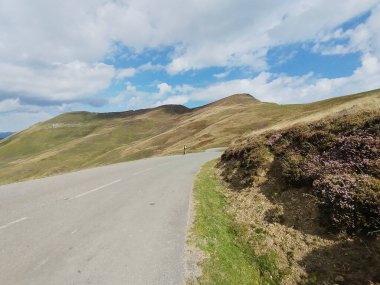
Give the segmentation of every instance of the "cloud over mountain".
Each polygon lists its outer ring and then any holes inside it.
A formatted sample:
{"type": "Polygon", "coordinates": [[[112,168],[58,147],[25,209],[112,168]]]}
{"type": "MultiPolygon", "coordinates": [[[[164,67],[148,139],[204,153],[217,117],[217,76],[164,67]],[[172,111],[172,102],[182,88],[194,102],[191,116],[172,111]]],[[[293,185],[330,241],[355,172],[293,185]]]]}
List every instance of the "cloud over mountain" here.
{"type": "Polygon", "coordinates": [[[159,102],[190,102],[196,100],[204,101],[238,92],[258,93],[265,99],[281,102],[308,101],[350,92],[346,86],[361,87],[361,90],[379,86],[375,83],[378,78],[376,74],[380,57],[380,2],[376,0],[348,0],[343,2],[338,0],[303,0],[277,1],[242,0],[222,2],[214,0],[159,1],[143,0],[86,0],[82,1],[14,0],[5,0],[0,3],[0,101],[3,106],[16,99],[20,106],[34,106],[44,113],[56,114],[60,109],[75,108],[112,108],[111,101],[127,109],[129,101],[141,102],[138,107],[155,105],[159,102]],[[284,68],[280,73],[272,71],[273,64],[269,55],[274,48],[296,45],[284,54],[284,61],[291,61],[293,55],[304,49],[311,54],[334,57],[355,53],[360,63],[349,76],[333,78],[313,71],[302,74],[291,74],[291,68],[284,68]],[[190,79],[195,76],[205,78],[202,82],[190,79]],[[129,84],[134,90],[123,88],[129,84]],[[182,91],[179,86],[190,86],[182,91]],[[149,97],[146,101],[138,96],[149,97]]]}

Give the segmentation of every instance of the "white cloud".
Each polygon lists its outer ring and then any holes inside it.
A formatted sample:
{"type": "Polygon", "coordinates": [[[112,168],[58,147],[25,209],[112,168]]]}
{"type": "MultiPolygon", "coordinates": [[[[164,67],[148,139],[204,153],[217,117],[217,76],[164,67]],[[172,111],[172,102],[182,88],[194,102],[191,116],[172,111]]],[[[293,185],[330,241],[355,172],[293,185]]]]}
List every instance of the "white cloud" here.
{"type": "Polygon", "coordinates": [[[117,78],[119,80],[126,79],[124,78],[133,77],[136,73],[136,69],[134,68],[124,68],[126,69],[121,69],[117,71],[116,79],[117,78]]]}
{"type": "MultiPolygon", "coordinates": [[[[159,99],[164,103],[168,96],[190,96],[189,100],[210,100],[238,92],[251,92],[264,99],[282,102],[299,100],[304,101],[378,87],[378,62],[380,58],[380,9],[379,0],[318,0],[291,0],[287,1],[271,0],[243,0],[229,1],[207,0],[164,0],[160,1],[144,0],[72,0],[60,1],[38,0],[1,0],[0,5],[0,101],[4,110],[22,110],[33,107],[42,110],[47,105],[60,106],[65,103],[102,104],[126,104],[137,107],[155,105],[159,99]],[[351,77],[332,79],[317,79],[311,74],[298,77],[266,73],[268,50],[279,45],[305,42],[315,44],[313,51],[324,54],[342,54],[358,51],[363,55],[362,66],[351,77]],[[139,91],[131,84],[127,84],[124,97],[118,94],[110,100],[96,96],[110,85],[115,78],[121,80],[133,76],[138,72],[166,70],[172,74],[211,66],[230,67],[246,67],[261,73],[253,78],[222,82],[201,89],[186,85],[170,86],[162,85],[157,94],[139,91]],[[115,46],[127,46],[129,54],[169,47],[173,49],[167,66],[152,59],[138,67],[115,70],[114,66],[102,63],[113,56],[115,46]],[[341,28],[341,24],[369,10],[371,14],[368,21],[346,31],[341,28]]],[[[174,97],[178,101],[185,102],[185,97],[174,97]]],[[[226,74],[221,73],[215,78],[222,78],[226,74]]],[[[49,112],[41,111],[41,118],[49,112]]]]}
{"type": "Polygon", "coordinates": [[[136,85],[135,87],[132,83],[128,82],[127,82],[125,90],[126,92],[131,93],[136,92],[136,88],[137,90],[136,85]]]}
{"type": "Polygon", "coordinates": [[[380,4],[371,10],[371,14],[366,22],[362,23],[355,27],[344,31],[340,28],[333,30],[321,35],[315,40],[316,42],[313,48],[313,51],[325,55],[334,55],[345,54],[354,52],[371,53],[380,58],[380,34],[377,29],[380,25],[380,4]]]}
{"type": "Polygon", "coordinates": [[[159,94],[160,96],[170,93],[172,91],[172,87],[168,84],[164,82],[159,84],[158,83],[157,87],[159,90],[159,94]]]}
{"type": "MultiPolygon", "coordinates": [[[[37,0],[32,3],[27,0],[3,0],[0,5],[0,62],[24,63],[44,63],[59,62],[66,63],[74,61],[93,62],[101,61],[115,42],[119,42],[136,51],[164,46],[176,46],[176,51],[167,69],[169,73],[176,73],[191,69],[198,69],[210,66],[250,66],[257,70],[266,69],[265,55],[268,49],[277,45],[308,41],[332,32],[342,23],[374,7],[378,0],[348,0],[343,3],[339,0],[295,0],[287,1],[269,0],[264,2],[260,0],[240,0],[221,3],[215,0],[198,1],[194,0],[181,1],[171,0],[156,1],[146,0],[121,0],[117,1],[93,0],[52,2],[47,0],[37,0]]],[[[367,25],[371,35],[377,34],[378,20],[367,25]]],[[[146,64],[140,68],[163,68],[159,65],[146,64]]],[[[335,52],[345,52],[341,47],[335,52]]]]}
{"type": "Polygon", "coordinates": [[[119,42],[136,51],[164,46],[176,46],[176,51],[168,68],[169,72],[174,73],[195,68],[197,69],[213,65],[218,66],[251,66],[257,69],[266,68],[265,55],[268,48],[278,45],[312,40],[322,33],[333,30],[342,23],[372,8],[379,0],[346,0],[343,5],[341,0],[292,0],[288,1],[268,0],[264,2],[260,0],[242,0],[221,2],[214,0],[199,1],[195,0],[180,1],[172,0],[155,1],[147,0],[88,0],[76,1],[72,0],[62,1],[36,0],[32,2],[25,0],[3,0],[0,4],[0,62],[32,63],[61,62],[65,63],[75,61],[94,62],[101,61],[115,42],[119,42]]]}
{"type": "Polygon", "coordinates": [[[135,109],[133,110],[148,108],[156,106],[157,99],[155,99],[153,94],[147,92],[137,91],[132,94],[128,94],[126,97],[127,105],[128,109],[135,109]]]}
{"type": "Polygon", "coordinates": [[[227,77],[229,75],[230,71],[226,71],[226,72],[219,73],[212,75],[216,78],[221,79],[227,77]]]}
{"type": "Polygon", "coordinates": [[[16,99],[8,99],[1,101],[0,102],[0,113],[5,112],[9,112],[17,110],[21,108],[20,102],[19,98],[14,98],[16,99]]]}
{"type": "Polygon", "coordinates": [[[284,74],[272,74],[267,72],[263,72],[253,78],[233,80],[213,84],[204,88],[199,88],[185,94],[190,101],[210,101],[219,99],[237,93],[249,93],[262,101],[282,103],[296,103],[316,101],[332,97],[351,94],[365,90],[375,89],[380,87],[380,62],[378,58],[370,54],[365,54],[362,58],[362,64],[351,76],[332,79],[324,78],[315,78],[312,73],[301,76],[288,76],[284,74]]]}
{"type": "Polygon", "coordinates": [[[17,97],[20,101],[35,102],[48,102],[53,104],[64,102],[87,101],[91,103],[95,95],[107,88],[115,74],[114,67],[102,63],[94,64],[88,64],[76,61],[65,64],[55,64],[47,66],[33,68],[19,65],[0,63],[0,97],[17,97]]]}
{"type": "Polygon", "coordinates": [[[154,93],[149,92],[140,90],[135,86],[130,83],[128,83],[125,90],[114,97],[110,98],[110,103],[115,105],[124,106],[129,109],[136,109],[149,108],[167,104],[185,104],[189,101],[189,97],[186,94],[189,94],[194,88],[188,85],[184,85],[172,86],[166,83],[161,83],[157,85],[158,92],[154,93]],[[176,93],[187,93],[185,94],[178,94],[176,93]],[[177,95],[173,95],[175,92],[177,95]]]}
{"type": "Polygon", "coordinates": [[[124,93],[120,93],[115,96],[110,98],[109,100],[109,104],[111,105],[115,105],[119,106],[123,105],[124,101],[125,103],[126,97],[124,93]]]}
{"type": "Polygon", "coordinates": [[[336,27],[358,15],[372,8],[379,3],[377,0],[373,0],[355,1],[356,0],[345,1],[344,6],[340,0],[314,0],[312,1],[292,1],[292,11],[287,11],[282,20],[269,31],[269,35],[271,38],[279,43],[292,43],[313,40],[322,34],[336,29],[336,27]]]}
{"type": "Polygon", "coordinates": [[[151,71],[156,72],[165,70],[167,68],[163,65],[161,64],[154,64],[150,62],[148,62],[138,67],[137,70],[140,72],[151,71]]]}
{"type": "MultiPolygon", "coordinates": [[[[206,4],[206,11],[202,11],[201,15],[195,13],[191,26],[185,28],[187,18],[181,15],[177,15],[186,22],[182,26],[185,37],[179,40],[183,45],[180,51],[174,56],[172,61],[168,66],[168,72],[173,74],[191,69],[198,69],[209,66],[249,66],[257,70],[262,70],[266,68],[266,53],[270,48],[278,45],[312,41],[321,34],[335,30],[338,26],[373,7],[379,1],[375,0],[358,1],[354,0],[345,1],[344,5],[338,0],[329,0],[272,1],[242,1],[226,2],[216,8],[206,4]],[[201,20],[200,15],[205,16],[201,20]],[[211,14],[206,17],[206,13],[211,14]]],[[[190,10],[197,10],[198,6],[190,10]]]]}
{"type": "Polygon", "coordinates": [[[194,90],[195,88],[193,86],[186,84],[182,84],[184,85],[178,85],[174,86],[173,91],[174,89],[174,93],[188,93],[194,90]]]}
{"type": "Polygon", "coordinates": [[[59,113],[48,112],[45,110],[41,110],[38,112],[24,112],[26,111],[8,112],[1,115],[0,132],[15,131],[19,131],[36,123],[44,121],[49,119],[59,113]]]}
{"type": "Polygon", "coordinates": [[[189,100],[189,97],[185,95],[175,95],[177,96],[172,96],[168,98],[165,100],[156,102],[156,106],[172,104],[177,105],[182,105],[186,104],[189,100]]]}
{"type": "Polygon", "coordinates": [[[101,9],[104,1],[100,0],[84,0],[79,2],[74,0],[60,1],[36,0],[32,2],[27,0],[3,0],[0,4],[0,62],[44,63],[49,62],[70,62],[75,60],[84,61],[96,61],[103,57],[110,46],[110,38],[107,34],[107,30],[98,23],[97,9],[101,9]]]}

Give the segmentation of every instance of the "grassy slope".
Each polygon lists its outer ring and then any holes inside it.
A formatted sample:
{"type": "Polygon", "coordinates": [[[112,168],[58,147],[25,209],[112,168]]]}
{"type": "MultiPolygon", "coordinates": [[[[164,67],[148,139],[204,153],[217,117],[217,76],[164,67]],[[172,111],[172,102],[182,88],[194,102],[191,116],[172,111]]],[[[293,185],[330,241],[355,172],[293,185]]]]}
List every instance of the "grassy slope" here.
{"type": "Polygon", "coordinates": [[[50,175],[90,167],[158,155],[180,153],[184,144],[188,145],[191,152],[212,147],[226,146],[234,139],[248,133],[261,131],[271,128],[277,128],[301,121],[317,119],[331,113],[355,106],[366,108],[378,108],[380,104],[380,90],[369,92],[327,100],[310,104],[298,105],[279,105],[272,103],[263,103],[249,96],[242,94],[229,97],[203,107],[190,110],[182,106],[164,106],[153,109],[118,113],[100,114],[83,112],[67,113],[35,126],[0,142],[0,184],[50,175]]]}
{"type": "Polygon", "coordinates": [[[195,212],[196,216],[192,231],[190,243],[193,243],[203,251],[206,257],[201,263],[202,271],[202,275],[199,279],[190,281],[187,283],[200,284],[234,284],[238,285],[253,284],[279,284],[281,278],[281,274],[278,270],[274,256],[271,254],[256,255],[247,242],[241,238],[243,229],[235,223],[232,217],[227,212],[227,203],[224,193],[225,189],[221,182],[215,173],[214,166],[215,162],[209,162],[201,170],[194,184],[195,212]]]}

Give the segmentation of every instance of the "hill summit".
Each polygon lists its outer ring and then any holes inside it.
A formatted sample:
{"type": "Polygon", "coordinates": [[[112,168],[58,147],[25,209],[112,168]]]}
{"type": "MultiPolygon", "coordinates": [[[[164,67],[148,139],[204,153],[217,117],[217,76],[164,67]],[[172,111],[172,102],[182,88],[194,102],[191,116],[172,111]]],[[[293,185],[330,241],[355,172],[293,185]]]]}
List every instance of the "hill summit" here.
{"type": "Polygon", "coordinates": [[[260,101],[253,96],[249,94],[245,93],[242,93],[238,94],[234,94],[216,101],[205,106],[223,106],[240,104],[244,104],[261,103],[260,101]]]}
{"type": "Polygon", "coordinates": [[[239,93],[241,94],[236,94],[226,97],[215,102],[215,103],[222,102],[227,102],[233,104],[238,104],[250,102],[261,102],[253,96],[247,93],[239,93]]]}

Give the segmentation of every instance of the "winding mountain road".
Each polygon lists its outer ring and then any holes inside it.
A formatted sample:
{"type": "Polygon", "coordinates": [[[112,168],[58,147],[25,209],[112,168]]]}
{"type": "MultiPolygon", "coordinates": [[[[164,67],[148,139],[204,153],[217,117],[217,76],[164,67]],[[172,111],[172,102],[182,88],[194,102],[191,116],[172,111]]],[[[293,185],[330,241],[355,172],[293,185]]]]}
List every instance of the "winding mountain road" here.
{"type": "Polygon", "coordinates": [[[1,186],[0,191],[0,284],[6,285],[63,284],[131,284],[135,285],[142,284],[183,284],[184,272],[183,267],[185,238],[188,213],[189,198],[196,173],[202,164],[221,155],[216,151],[178,156],[159,157],[95,168],[47,178],[1,186]]]}

